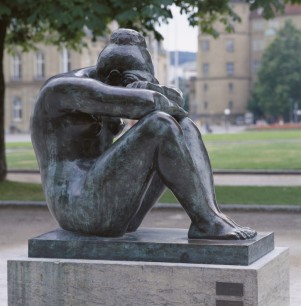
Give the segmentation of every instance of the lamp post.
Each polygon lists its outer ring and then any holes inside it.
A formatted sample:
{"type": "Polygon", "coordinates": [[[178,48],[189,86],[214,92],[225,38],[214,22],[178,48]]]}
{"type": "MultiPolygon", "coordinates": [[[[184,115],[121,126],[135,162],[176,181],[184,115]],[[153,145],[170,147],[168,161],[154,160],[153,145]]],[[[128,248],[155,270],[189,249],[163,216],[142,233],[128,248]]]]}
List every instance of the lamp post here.
{"type": "Polygon", "coordinates": [[[225,119],[225,129],[227,133],[229,129],[229,117],[231,113],[231,110],[228,108],[227,107],[224,111],[225,119]]]}
{"type": "Polygon", "coordinates": [[[293,106],[293,110],[294,116],[293,115],[294,119],[294,123],[297,123],[298,121],[298,104],[296,101],[293,106]]]}
{"type": "Polygon", "coordinates": [[[299,123],[299,118],[301,115],[301,110],[299,109],[296,110],[297,119],[297,123],[299,123]]]}

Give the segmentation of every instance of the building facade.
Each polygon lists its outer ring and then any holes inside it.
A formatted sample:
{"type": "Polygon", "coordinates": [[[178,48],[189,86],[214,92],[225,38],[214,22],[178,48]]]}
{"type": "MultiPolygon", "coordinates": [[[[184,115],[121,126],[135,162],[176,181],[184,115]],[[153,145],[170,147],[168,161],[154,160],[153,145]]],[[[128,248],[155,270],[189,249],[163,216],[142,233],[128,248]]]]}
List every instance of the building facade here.
{"type": "Polygon", "coordinates": [[[232,1],[232,6],[241,18],[243,22],[235,24],[235,33],[225,33],[223,25],[215,26],[220,33],[220,37],[216,39],[210,36],[200,33],[198,38],[197,75],[195,82],[196,89],[195,90],[196,94],[193,108],[195,112],[194,116],[200,118],[203,124],[206,122],[217,124],[224,122],[227,116],[233,123],[244,116],[247,111],[247,106],[251,90],[256,80],[256,76],[261,64],[262,55],[265,49],[271,42],[274,38],[277,32],[284,24],[287,19],[291,20],[297,28],[301,29],[301,6],[287,6],[284,15],[277,15],[273,20],[265,20],[262,16],[260,10],[251,13],[249,9],[249,5],[240,1],[232,1]]]}
{"type": "MultiPolygon", "coordinates": [[[[100,52],[108,42],[107,38],[101,37],[95,42],[91,42],[90,38],[86,36],[85,41],[87,47],[83,48],[81,52],[72,51],[65,48],[59,50],[56,46],[42,45],[38,45],[36,51],[32,51],[27,53],[17,52],[13,55],[6,53],[4,59],[4,72],[6,85],[5,100],[5,129],[6,133],[28,133],[30,128],[30,117],[38,94],[41,87],[46,80],[55,75],[61,73],[76,69],[95,65],[100,52]]],[[[160,44],[149,39],[149,49],[153,58],[156,75],[159,81],[163,83],[167,83],[167,57],[160,44]]]]}

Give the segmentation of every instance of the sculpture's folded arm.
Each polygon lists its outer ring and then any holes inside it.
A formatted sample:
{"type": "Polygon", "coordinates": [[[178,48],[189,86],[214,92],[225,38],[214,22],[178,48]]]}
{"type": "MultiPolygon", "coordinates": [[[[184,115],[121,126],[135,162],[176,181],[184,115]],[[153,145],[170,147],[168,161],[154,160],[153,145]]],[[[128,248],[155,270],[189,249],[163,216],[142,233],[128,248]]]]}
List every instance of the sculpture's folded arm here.
{"type": "Polygon", "coordinates": [[[96,80],[86,78],[68,77],[61,77],[52,80],[46,84],[40,93],[39,102],[45,103],[45,108],[52,112],[75,112],[77,111],[108,116],[129,118],[134,119],[138,119],[155,110],[160,110],[175,116],[186,116],[185,111],[175,103],[171,101],[161,94],[151,90],[116,87],[110,86],[96,80]]]}

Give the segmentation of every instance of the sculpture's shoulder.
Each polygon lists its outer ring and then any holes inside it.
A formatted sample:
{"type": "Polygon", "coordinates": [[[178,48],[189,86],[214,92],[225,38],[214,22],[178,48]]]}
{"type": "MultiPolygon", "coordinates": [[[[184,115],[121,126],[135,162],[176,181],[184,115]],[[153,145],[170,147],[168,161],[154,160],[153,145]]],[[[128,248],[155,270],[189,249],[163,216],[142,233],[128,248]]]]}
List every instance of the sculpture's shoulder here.
{"type": "Polygon", "coordinates": [[[64,73],[58,74],[48,79],[43,85],[41,89],[42,89],[48,85],[52,81],[58,79],[73,77],[78,78],[88,78],[95,79],[96,73],[95,65],[90,67],[88,67],[74,70],[64,73]]]}
{"type": "Polygon", "coordinates": [[[76,79],[94,79],[95,77],[96,72],[95,70],[95,66],[90,66],[92,67],[88,67],[74,70],[68,72],[55,75],[48,79],[42,86],[37,97],[37,99],[35,105],[35,109],[38,109],[38,107],[44,107],[45,102],[44,100],[45,98],[49,92],[53,92],[53,87],[59,85],[61,85],[66,88],[66,83],[70,84],[70,80],[71,78],[76,79]]]}

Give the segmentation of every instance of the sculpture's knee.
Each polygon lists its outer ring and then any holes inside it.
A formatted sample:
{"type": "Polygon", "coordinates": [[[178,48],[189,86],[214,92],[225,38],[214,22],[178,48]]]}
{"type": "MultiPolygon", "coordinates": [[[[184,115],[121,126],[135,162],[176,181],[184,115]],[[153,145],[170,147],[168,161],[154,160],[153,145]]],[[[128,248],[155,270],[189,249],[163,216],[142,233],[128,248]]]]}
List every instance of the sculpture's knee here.
{"type": "Polygon", "coordinates": [[[164,136],[169,135],[179,136],[183,134],[181,127],[175,119],[170,115],[166,113],[158,111],[155,111],[150,114],[143,119],[144,120],[143,125],[147,126],[147,129],[153,132],[155,136],[164,136]]]}

